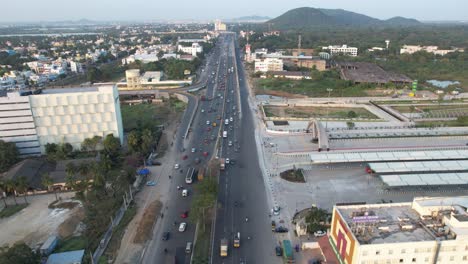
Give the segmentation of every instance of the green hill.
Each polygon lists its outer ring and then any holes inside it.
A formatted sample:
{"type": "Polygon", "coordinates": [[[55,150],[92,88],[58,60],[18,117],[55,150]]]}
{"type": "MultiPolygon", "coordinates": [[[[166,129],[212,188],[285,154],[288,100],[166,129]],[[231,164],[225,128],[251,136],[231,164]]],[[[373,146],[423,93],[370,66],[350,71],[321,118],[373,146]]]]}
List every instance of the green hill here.
{"type": "Polygon", "coordinates": [[[361,14],[340,9],[320,9],[309,7],[303,7],[290,10],[279,16],[266,22],[273,25],[275,29],[280,29],[284,30],[289,29],[303,29],[313,27],[351,26],[410,26],[423,24],[415,19],[411,19],[400,17],[396,17],[386,20],[381,20],[361,14]]]}

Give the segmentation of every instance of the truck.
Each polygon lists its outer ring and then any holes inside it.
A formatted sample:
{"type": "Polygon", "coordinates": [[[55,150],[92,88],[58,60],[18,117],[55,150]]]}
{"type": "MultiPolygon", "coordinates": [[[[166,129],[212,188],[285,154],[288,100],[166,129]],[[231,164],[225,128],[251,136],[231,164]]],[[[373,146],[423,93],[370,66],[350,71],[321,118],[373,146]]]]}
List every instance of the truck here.
{"type": "Polygon", "coordinates": [[[193,182],[193,178],[194,168],[189,168],[186,175],[185,180],[185,181],[187,184],[191,184],[193,182]]]}
{"type": "Polygon", "coordinates": [[[283,256],[286,264],[287,263],[295,263],[292,246],[290,240],[283,240],[283,242],[282,244],[284,253],[283,256]]]}
{"type": "Polygon", "coordinates": [[[223,257],[227,257],[228,255],[228,243],[227,239],[223,238],[222,240],[221,238],[220,249],[220,256],[223,257]]]}
{"type": "Polygon", "coordinates": [[[234,240],[233,246],[236,248],[239,248],[240,246],[240,232],[239,232],[235,235],[234,240]]]}
{"type": "Polygon", "coordinates": [[[202,181],[204,177],[204,168],[200,168],[198,172],[197,179],[198,181],[202,181]]]}
{"type": "Polygon", "coordinates": [[[220,160],[220,170],[224,170],[225,168],[225,160],[226,159],[222,158],[220,160]]]}

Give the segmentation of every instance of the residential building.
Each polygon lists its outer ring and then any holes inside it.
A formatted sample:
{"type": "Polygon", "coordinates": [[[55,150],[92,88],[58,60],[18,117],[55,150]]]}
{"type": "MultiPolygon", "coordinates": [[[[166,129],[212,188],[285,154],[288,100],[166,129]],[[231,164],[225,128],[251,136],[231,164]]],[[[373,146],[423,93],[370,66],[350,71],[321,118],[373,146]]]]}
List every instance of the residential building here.
{"type": "Polygon", "coordinates": [[[215,27],[215,31],[226,31],[227,29],[227,28],[226,24],[223,23],[219,20],[215,20],[215,24],[214,22],[215,27]]]}
{"type": "Polygon", "coordinates": [[[140,82],[140,70],[138,69],[129,69],[131,70],[126,70],[126,77],[127,87],[134,87],[132,88],[139,86],[140,82]]]}
{"type": "Polygon", "coordinates": [[[273,58],[264,58],[260,59],[255,59],[255,72],[259,72],[278,71],[282,71],[283,69],[283,62],[281,59],[273,58]]]}
{"type": "Polygon", "coordinates": [[[202,53],[203,51],[203,47],[197,43],[193,43],[191,44],[193,45],[189,46],[178,45],[178,51],[181,52],[187,53],[195,57],[196,57],[198,53],[202,53]]]}
{"type": "Polygon", "coordinates": [[[74,251],[68,251],[60,253],[56,253],[49,256],[47,260],[46,264],[80,264],[82,263],[85,252],[85,250],[76,250],[74,251]]]}
{"type": "Polygon", "coordinates": [[[284,65],[301,67],[302,68],[307,68],[311,69],[315,67],[316,69],[320,71],[324,71],[327,69],[327,65],[326,60],[324,60],[317,56],[292,55],[284,55],[281,53],[271,53],[261,56],[264,58],[275,58],[283,60],[284,65]]]}
{"type": "Polygon", "coordinates": [[[456,52],[464,52],[464,50],[463,49],[455,48],[448,50],[441,50],[436,46],[429,46],[409,45],[403,45],[403,46],[400,50],[400,54],[412,54],[420,51],[424,51],[430,53],[443,56],[449,53],[456,52]]]}
{"type": "Polygon", "coordinates": [[[160,82],[163,75],[163,72],[161,71],[146,71],[140,78],[140,83],[143,84],[151,84],[158,83],[160,82]]]}
{"type": "Polygon", "coordinates": [[[335,206],[333,210],[331,229],[329,236],[329,241],[341,263],[350,264],[403,263],[468,263],[468,195],[458,197],[428,197],[414,198],[413,202],[399,203],[335,206]]]}
{"type": "Polygon", "coordinates": [[[117,86],[102,86],[100,87],[49,89],[24,92],[14,92],[0,98],[0,139],[9,142],[14,142],[18,148],[21,156],[45,154],[45,144],[50,143],[69,143],[76,149],[80,149],[84,139],[99,136],[104,137],[111,133],[123,142],[123,130],[117,86]]]}
{"type": "Polygon", "coordinates": [[[74,73],[83,73],[83,68],[81,63],[73,61],[70,61],[70,71],[74,73]]]}
{"type": "Polygon", "coordinates": [[[322,50],[329,50],[332,56],[334,55],[341,54],[351,56],[357,56],[358,50],[358,48],[354,47],[349,47],[346,45],[338,46],[340,45],[331,45],[327,47],[322,47],[322,50]]]}

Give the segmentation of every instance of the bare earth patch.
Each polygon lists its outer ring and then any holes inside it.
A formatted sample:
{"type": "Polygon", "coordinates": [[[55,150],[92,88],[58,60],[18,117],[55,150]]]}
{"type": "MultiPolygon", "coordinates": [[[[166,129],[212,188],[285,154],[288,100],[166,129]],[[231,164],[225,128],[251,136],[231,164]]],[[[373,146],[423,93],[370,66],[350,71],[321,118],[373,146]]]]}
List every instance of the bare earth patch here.
{"type": "Polygon", "coordinates": [[[156,216],[159,215],[162,208],[162,204],[160,201],[156,200],[149,204],[147,208],[146,208],[138,226],[133,242],[136,243],[141,244],[147,241],[151,236],[153,227],[157,218],[156,216]]]}

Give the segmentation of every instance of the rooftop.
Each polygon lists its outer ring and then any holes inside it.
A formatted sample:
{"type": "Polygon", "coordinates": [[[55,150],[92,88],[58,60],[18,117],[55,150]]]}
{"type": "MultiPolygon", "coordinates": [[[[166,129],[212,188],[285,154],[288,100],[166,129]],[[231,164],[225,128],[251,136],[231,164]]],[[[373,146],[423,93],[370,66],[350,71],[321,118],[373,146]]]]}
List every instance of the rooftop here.
{"type": "Polygon", "coordinates": [[[74,251],[70,251],[61,253],[58,253],[50,255],[48,259],[46,264],[77,264],[82,263],[82,261],[84,254],[84,250],[78,250],[74,251]]]}
{"type": "Polygon", "coordinates": [[[337,64],[339,69],[341,69],[341,78],[345,80],[351,80],[358,83],[377,83],[379,84],[391,82],[400,83],[409,83],[413,81],[405,75],[386,71],[377,65],[372,63],[362,62],[338,62],[337,64]]]}

